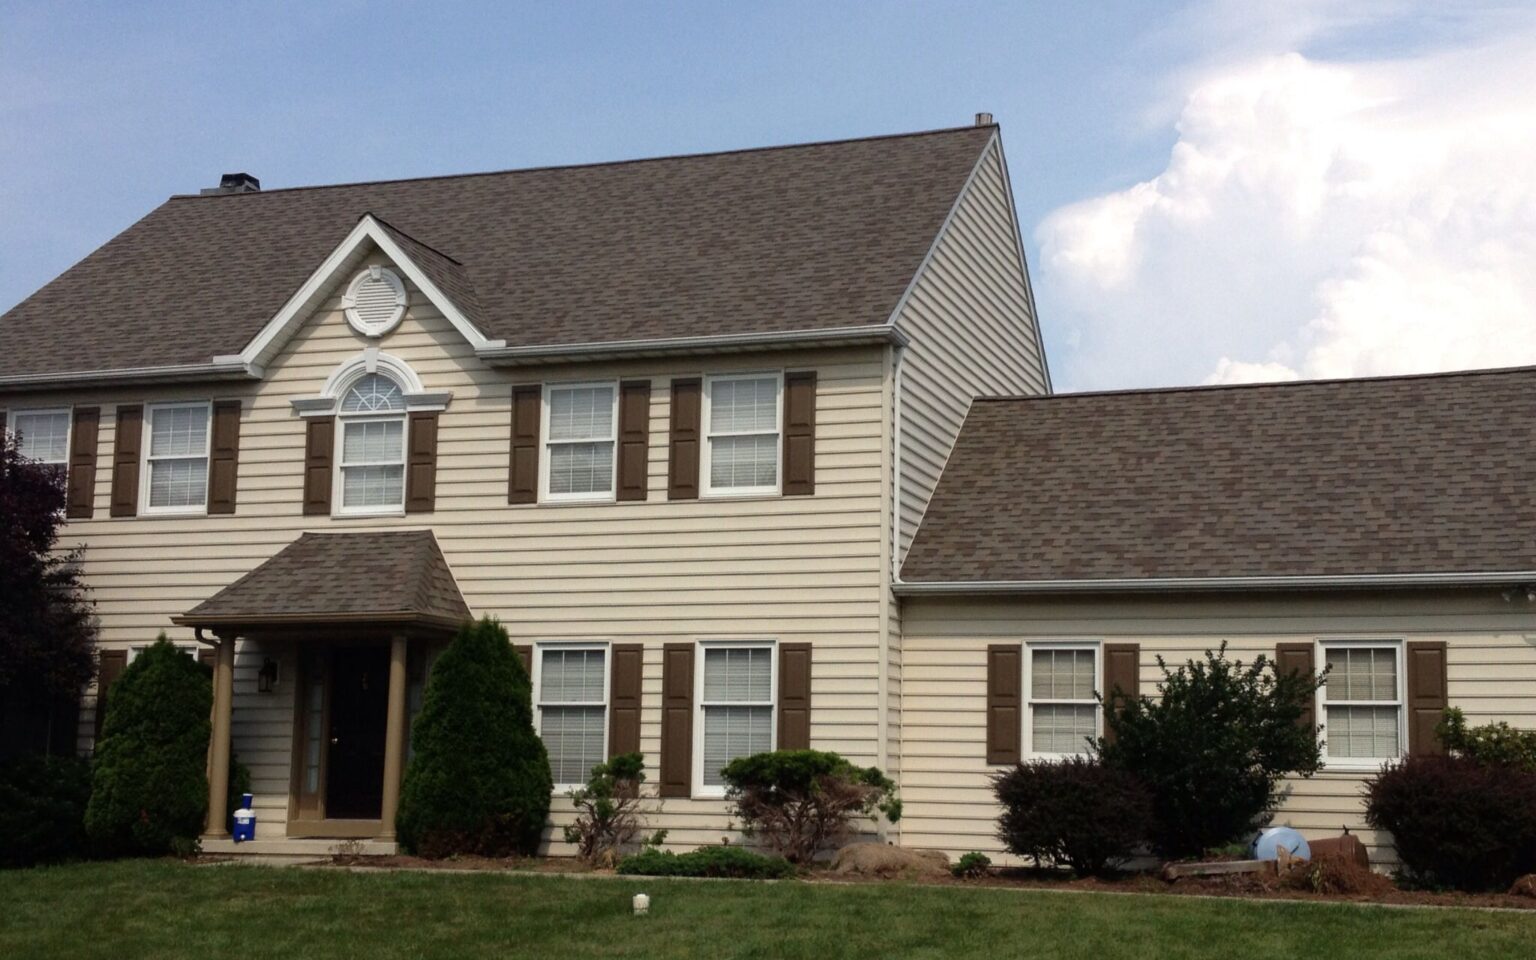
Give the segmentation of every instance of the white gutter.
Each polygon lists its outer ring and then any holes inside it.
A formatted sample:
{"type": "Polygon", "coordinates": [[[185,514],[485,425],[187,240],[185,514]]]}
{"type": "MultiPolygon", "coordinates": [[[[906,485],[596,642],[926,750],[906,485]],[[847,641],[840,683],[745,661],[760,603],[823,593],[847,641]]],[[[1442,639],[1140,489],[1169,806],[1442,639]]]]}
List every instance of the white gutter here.
{"type": "Polygon", "coordinates": [[[1380,574],[1325,576],[1102,579],[1016,581],[972,581],[924,582],[898,581],[892,585],[898,595],[951,595],[1116,592],[1166,592],[1244,590],[1329,589],[1439,587],[1454,587],[1509,584],[1536,584],[1536,570],[1465,573],[1380,574]]]}
{"type": "Polygon", "coordinates": [[[494,365],[511,365],[724,350],[759,350],[833,344],[892,343],[905,346],[906,337],[887,323],[809,331],[761,332],[707,336],[608,341],[572,344],[548,344],[487,348],[475,351],[477,357],[494,365]]]}
{"type": "Polygon", "coordinates": [[[228,379],[260,379],[263,370],[257,366],[237,361],[231,362],[166,366],[126,368],[109,370],[73,371],[59,373],[0,376],[0,390],[69,388],[88,387],[105,384],[121,384],[147,382],[202,381],[228,379]]]}

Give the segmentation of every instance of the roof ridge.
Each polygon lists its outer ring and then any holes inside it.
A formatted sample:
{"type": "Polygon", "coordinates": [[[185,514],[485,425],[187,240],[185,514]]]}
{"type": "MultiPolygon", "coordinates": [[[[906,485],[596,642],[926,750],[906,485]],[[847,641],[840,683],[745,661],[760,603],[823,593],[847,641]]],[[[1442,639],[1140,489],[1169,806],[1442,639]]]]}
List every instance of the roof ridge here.
{"type": "Polygon", "coordinates": [[[371,217],[386,228],[402,236],[449,261],[462,269],[467,269],[464,263],[451,255],[423,240],[394,223],[371,210],[366,210],[360,219],[364,217],[371,217]]]}
{"type": "Polygon", "coordinates": [[[1328,386],[1468,377],[1480,377],[1536,373],[1536,364],[1507,367],[1477,368],[1467,370],[1433,371],[1402,374],[1388,374],[1358,377],[1317,378],[1301,380],[1252,382],[1228,384],[1202,384],[1154,387],[1108,389],[1032,395],[986,395],[974,397],[973,402],[1015,402],[1061,400],[1115,396],[1185,393],[1207,393],[1227,391],[1328,386]]]}
{"type": "Polygon", "coordinates": [[[984,125],[968,125],[907,132],[708,151],[704,151],[572,164],[547,164],[530,167],[337,183],[300,185],[240,193],[218,194],[172,194],[167,201],[184,200],[219,200],[259,197],[292,192],[498,176],[555,171],[625,166],[668,161],[760,153],[899,139],[917,138],[986,129],[996,132],[1001,127],[996,123],[984,125]]]}

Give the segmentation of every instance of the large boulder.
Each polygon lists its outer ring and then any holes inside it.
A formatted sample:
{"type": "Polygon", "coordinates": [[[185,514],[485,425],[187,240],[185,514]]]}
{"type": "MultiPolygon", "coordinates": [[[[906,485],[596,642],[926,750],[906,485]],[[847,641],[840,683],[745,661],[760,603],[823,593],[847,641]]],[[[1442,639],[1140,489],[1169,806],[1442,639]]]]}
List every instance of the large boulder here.
{"type": "Polygon", "coordinates": [[[948,876],[950,872],[950,860],[943,852],[912,850],[889,844],[864,842],[850,844],[837,851],[831,863],[833,872],[838,874],[867,876],[888,879],[926,879],[948,876]]]}

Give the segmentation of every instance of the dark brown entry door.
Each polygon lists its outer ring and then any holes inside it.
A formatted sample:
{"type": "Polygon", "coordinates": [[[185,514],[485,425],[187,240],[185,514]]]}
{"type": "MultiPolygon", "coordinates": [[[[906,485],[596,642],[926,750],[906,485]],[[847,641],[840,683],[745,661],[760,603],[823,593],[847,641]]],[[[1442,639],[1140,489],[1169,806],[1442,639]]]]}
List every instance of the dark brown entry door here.
{"type": "Polygon", "coordinates": [[[381,814],[382,789],[386,732],[389,658],[387,647],[337,647],[333,653],[331,680],[330,730],[326,788],[326,818],[331,819],[378,819],[381,814]]]}

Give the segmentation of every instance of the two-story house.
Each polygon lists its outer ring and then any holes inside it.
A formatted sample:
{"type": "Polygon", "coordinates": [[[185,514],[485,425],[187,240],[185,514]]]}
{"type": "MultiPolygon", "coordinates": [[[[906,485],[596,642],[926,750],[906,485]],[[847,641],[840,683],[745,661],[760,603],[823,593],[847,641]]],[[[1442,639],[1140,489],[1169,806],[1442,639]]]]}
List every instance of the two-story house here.
{"type": "MultiPolygon", "coordinates": [[[[998,852],[989,776],[1011,762],[1078,752],[1105,727],[1100,692],[1155,692],[1158,656],[1175,663],[1226,641],[1235,655],[1330,671],[1312,715],[1323,728],[1328,769],[1293,785],[1277,817],[1314,833],[1363,832],[1378,860],[1391,852],[1362,822],[1361,783],[1385,761],[1435,747],[1433,724],[1448,703],[1476,719],[1536,725],[1535,370],[1281,385],[1052,396],[998,130],[984,114],[975,126],[911,135],[575,167],[267,191],[242,174],[199,196],[176,196],[0,318],[0,411],[29,454],[69,470],[67,545],[79,545],[101,619],[101,674],[82,715],[79,746],[88,751],[114,676],[162,629],[216,666],[209,849],[219,849],[228,754],[252,769],[261,843],[324,847],[346,837],[390,850],[401,772],[433,653],[467,616],[494,615],[505,624],[532,677],[536,717],[561,795],[603,757],[639,749],[647,758],[650,823],[680,848],[718,840],[731,826],[719,770],[730,758],[764,749],[813,746],[884,768],[899,782],[906,815],[887,835],[911,847],[998,852]]],[[[557,796],[550,848],[570,810],[557,796]]]]}

